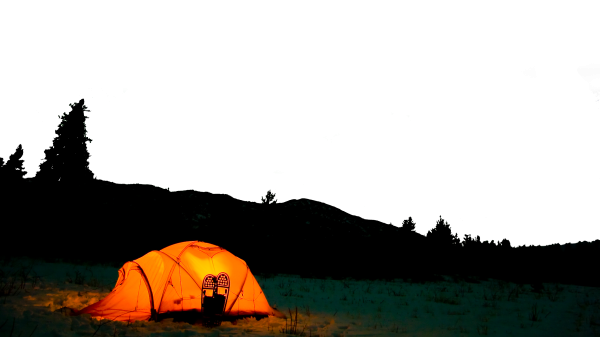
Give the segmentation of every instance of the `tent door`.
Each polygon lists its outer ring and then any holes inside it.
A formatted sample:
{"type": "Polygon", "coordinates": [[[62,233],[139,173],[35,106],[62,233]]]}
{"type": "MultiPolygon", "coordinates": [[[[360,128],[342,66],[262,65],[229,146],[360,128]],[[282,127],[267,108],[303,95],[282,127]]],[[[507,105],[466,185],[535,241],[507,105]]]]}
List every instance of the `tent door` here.
{"type": "Polygon", "coordinates": [[[225,273],[221,273],[215,277],[214,275],[210,274],[205,277],[202,284],[202,312],[206,315],[222,315],[224,312],[228,297],[229,296],[230,284],[229,276],[225,273]]]}

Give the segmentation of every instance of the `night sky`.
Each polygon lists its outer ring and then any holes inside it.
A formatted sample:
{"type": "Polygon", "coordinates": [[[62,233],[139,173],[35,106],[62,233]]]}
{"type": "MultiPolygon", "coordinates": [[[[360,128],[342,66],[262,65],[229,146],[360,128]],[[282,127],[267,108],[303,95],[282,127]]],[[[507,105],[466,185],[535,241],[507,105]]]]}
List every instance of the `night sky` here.
{"type": "Polygon", "coordinates": [[[149,182],[174,189],[188,188],[228,193],[240,198],[258,200],[267,189],[274,189],[280,199],[311,198],[330,203],[350,212],[392,222],[411,216],[432,223],[440,213],[454,224],[462,218],[462,225],[482,234],[551,242],[597,238],[598,218],[591,217],[598,204],[598,168],[592,165],[594,134],[589,126],[597,116],[590,115],[599,107],[591,78],[584,73],[597,74],[597,64],[560,65],[535,63],[514,65],[480,64],[467,70],[443,64],[430,64],[410,75],[410,89],[394,90],[399,97],[386,95],[372,88],[369,92],[277,89],[265,93],[257,89],[234,94],[187,85],[149,86],[145,84],[98,86],[59,86],[31,88],[21,105],[32,135],[18,140],[12,148],[16,160],[4,162],[14,168],[16,180],[51,180],[57,177],[88,181],[149,182]],[[92,143],[59,146],[47,140],[53,137],[39,122],[49,123],[67,102],[85,102],[90,109],[87,118],[82,112],[69,120],[85,121],[92,143]]]}

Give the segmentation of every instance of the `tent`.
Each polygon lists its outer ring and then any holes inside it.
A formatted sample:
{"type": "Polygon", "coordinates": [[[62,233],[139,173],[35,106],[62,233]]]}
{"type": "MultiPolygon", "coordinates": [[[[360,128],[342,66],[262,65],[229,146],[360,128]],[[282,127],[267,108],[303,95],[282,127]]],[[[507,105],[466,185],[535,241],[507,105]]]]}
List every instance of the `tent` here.
{"type": "Polygon", "coordinates": [[[102,300],[73,313],[74,315],[89,314],[98,319],[106,319],[131,322],[137,320],[156,320],[174,313],[198,313],[202,316],[219,317],[253,316],[262,317],[269,315],[286,317],[270,306],[261,288],[245,262],[219,246],[199,241],[189,241],[175,244],[158,251],[152,251],[134,261],[126,262],[119,271],[119,277],[113,290],[102,300]]]}

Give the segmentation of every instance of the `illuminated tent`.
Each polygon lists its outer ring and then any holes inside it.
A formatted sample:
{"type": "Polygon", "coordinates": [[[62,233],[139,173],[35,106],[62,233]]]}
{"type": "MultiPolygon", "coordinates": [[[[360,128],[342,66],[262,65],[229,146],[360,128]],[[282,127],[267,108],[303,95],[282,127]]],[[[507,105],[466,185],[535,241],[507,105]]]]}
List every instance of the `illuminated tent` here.
{"type": "Polygon", "coordinates": [[[280,312],[271,308],[261,288],[245,262],[224,249],[213,244],[197,241],[189,241],[175,244],[158,251],[152,251],[138,259],[125,263],[119,271],[119,277],[112,292],[103,299],[74,313],[75,315],[90,314],[98,319],[107,319],[121,321],[156,320],[159,314],[195,311],[207,316],[265,316],[270,315],[285,317],[280,312]]]}

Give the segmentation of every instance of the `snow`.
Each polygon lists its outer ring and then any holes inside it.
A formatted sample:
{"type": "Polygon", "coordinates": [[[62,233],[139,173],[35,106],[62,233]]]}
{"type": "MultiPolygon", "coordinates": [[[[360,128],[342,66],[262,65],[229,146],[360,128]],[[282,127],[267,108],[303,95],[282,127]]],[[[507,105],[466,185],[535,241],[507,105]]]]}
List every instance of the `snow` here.
{"type": "Polygon", "coordinates": [[[0,334],[8,336],[180,336],[270,336],[285,335],[282,330],[291,328],[290,311],[294,316],[297,309],[297,332],[312,336],[470,336],[486,335],[507,336],[600,336],[600,289],[573,285],[544,284],[545,290],[537,294],[530,284],[521,285],[495,280],[483,280],[479,283],[468,283],[446,277],[444,281],[419,284],[401,280],[387,281],[310,279],[292,275],[256,276],[270,304],[288,315],[288,320],[271,317],[259,320],[252,318],[223,323],[213,328],[177,322],[167,319],[160,322],[136,322],[132,324],[92,319],[89,315],[69,316],[57,310],[63,307],[80,309],[101,299],[109,293],[117,279],[118,267],[45,262],[26,259],[14,259],[0,264],[0,320],[0,334]],[[10,294],[4,295],[13,280],[15,287],[10,294]]]}

